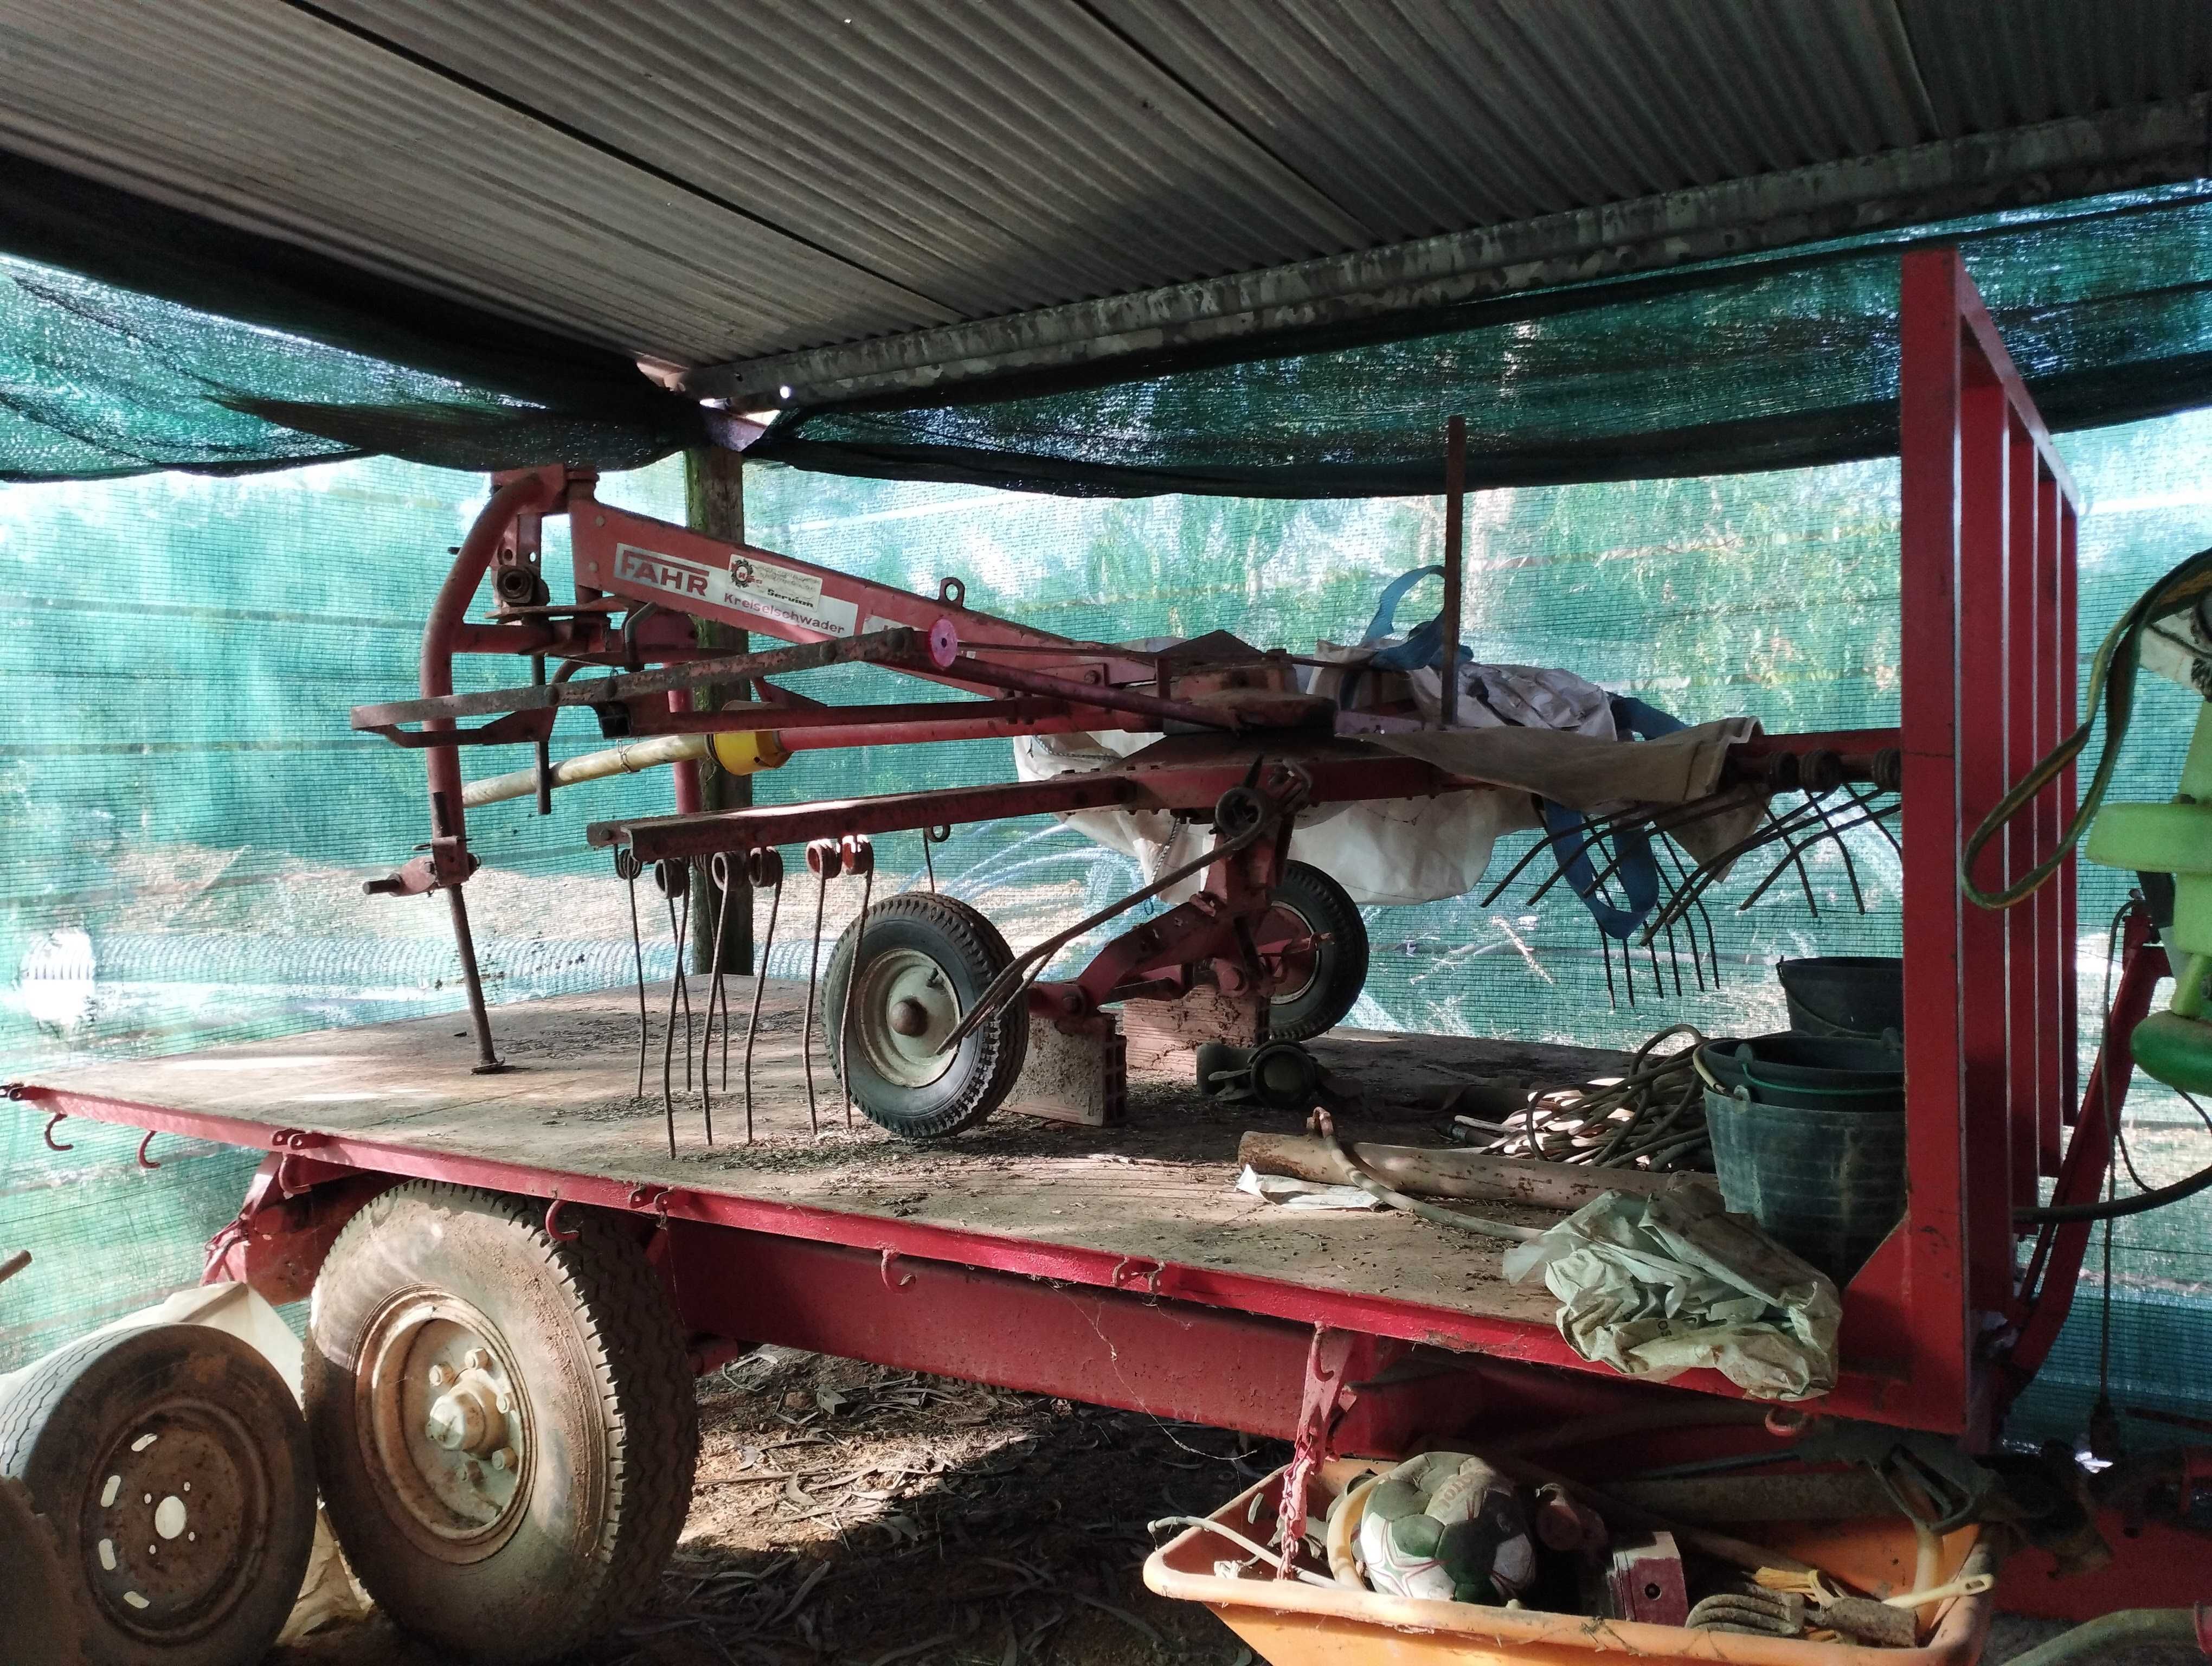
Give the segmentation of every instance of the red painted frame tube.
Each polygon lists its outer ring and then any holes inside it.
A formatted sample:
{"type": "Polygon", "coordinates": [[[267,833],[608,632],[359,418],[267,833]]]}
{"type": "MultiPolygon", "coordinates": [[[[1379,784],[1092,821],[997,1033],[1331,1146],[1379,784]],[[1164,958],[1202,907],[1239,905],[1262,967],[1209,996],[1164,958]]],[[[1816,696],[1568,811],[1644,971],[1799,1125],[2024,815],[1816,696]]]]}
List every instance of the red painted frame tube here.
{"type": "MultiPolygon", "coordinates": [[[[1846,1293],[1846,1338],[1887,1338],[1909,1364],[1923,1427],[1984,1431],[1995,1408],[1975,1345],[1990,1332],[1983,1317],[2014,1310],[2017,1246],[2011,1213],[2049,1162],[2045,1134],[2070,1094],[2075,996],[2070,897],[2051,894],[2035,909],[1990,913],[1966,903],[1957,881],[1963,839],[2030,759],[2059,732],[2072,698],[2074,586],[2071,483],[1955,250],[1927,250],[1903,258],[1900,395],[1904,927],[1909,1195],[1905,1221],[1846,1293]]],[[[2068,781],[1985,859],[1982,884],[2024,871],[2073,806],[2068,781]]]]}
{"type": "MultiPolygon", "coordinates": [[[[535,473],[509,480],[496,489],[465,536],[426,618],[419,658],[420,691],[425,698],[453,694],[453,658],[460,640],[465,613],[516,515],[544,506],[554,495],[544,476],[535,473]]],[[[463,778],[459,750],[447,746],[426,749],[428,788],[434,808],[434,833],[453,839],[455,855],[465,850],[465,829],[462,802],[463,778]],[[437,806],[443,798],[443,824],[439,826],[437,806]]],[[[426,722],[425,729],[444,732],[454,727],[448,719],[426,722]]],[[[440,876],[451,884],[466,879],[465,873],[440,876]]]]}
{"type": "Polygon", "coordinates": [[[1152,726],[1097,707],[1072,707],[1065,702],[1034,698],[919,702],[794,707],[761,702],[736,702],[712,713],[633,711],[631,723],[633,734],[767,732],[777,734],[787,750],[985,738],[1026,733],[1079,732],[1107,728],[1147,732],[1152,726]]]}

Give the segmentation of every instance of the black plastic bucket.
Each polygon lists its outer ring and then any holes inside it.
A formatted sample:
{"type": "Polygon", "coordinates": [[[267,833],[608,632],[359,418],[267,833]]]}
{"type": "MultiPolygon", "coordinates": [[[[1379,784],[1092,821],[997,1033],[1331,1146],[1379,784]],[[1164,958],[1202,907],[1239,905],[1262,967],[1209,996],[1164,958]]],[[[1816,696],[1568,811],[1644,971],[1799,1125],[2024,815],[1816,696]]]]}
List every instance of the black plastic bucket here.
{"type": "Polygon", "coordinates": [[[1887,1031],[1902,1032],[1904,1025],[1903,960],[1887,957],[1820,957],[1782,960],[1775,970],[1785,993],[1792,1030],[1811,1036],[1880,1039],[1887,1031]]]}
{"type": "Polygon", "coordinates": [[[1707,1127],[1722,1195],[1729,1210],[1751,1216],[1769,1235],[1844,1286],[1904,1215],[1905,1174],[1905,1122],[1903,1111],[1836,1111],[1756,1103],[1744,1091],[1708,1090],[1705,1094],[1707,1127]]]}
{"type": "Polygon", "coordinates": [[[1698,1060],[1709,1085],[1728,1092],[1746,1089],[1753,1101],[1762,1104],[1837,1112],[1901,1112],[1905,1104],[1902,1053],[1883,1043],[1779,1032],[1749,1039],[1710,1041],[1698,1049],[1698,1060]]]}

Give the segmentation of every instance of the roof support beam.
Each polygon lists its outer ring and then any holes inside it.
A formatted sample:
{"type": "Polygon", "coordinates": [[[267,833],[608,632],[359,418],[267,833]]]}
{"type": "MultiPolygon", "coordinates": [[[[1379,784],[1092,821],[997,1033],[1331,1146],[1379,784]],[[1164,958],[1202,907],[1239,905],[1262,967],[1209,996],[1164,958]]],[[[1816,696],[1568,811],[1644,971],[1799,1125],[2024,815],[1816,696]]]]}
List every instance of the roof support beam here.
{"type": "Polygon", "coordinates": [[[1015,373],[1131,362],[1194,347],[1259,340],[1279,332],[1387,319],[1390,315],[1999,209],[2205,177],[2212,172],[2212,95],[2202,95],[1770,174],[1225,277],[825,348],[702,368],[684,376],[684,391],[744,411],[950,391],[1015,373]]]}

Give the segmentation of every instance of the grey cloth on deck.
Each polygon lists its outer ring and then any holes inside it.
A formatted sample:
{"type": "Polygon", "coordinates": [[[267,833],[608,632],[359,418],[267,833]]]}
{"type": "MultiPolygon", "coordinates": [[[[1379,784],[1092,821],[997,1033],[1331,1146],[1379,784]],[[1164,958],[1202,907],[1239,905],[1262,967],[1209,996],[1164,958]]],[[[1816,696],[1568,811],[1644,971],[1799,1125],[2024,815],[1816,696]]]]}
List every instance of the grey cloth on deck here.
{"type": "Polygon", "coordinates": [[[1509,727],[1449,731],[1427,730],[1369,736],[1370,743],[1425,762],[1460,776],[1522,790],[1586,813],[1625,803],[1682,804],[1706,797],[1718,787],[1728,747],[1761,733],[1756,718],[1737,717],[1694,726],[1656,739],[1635,741],[1604,740],[1570,732],[1509,727]]]}

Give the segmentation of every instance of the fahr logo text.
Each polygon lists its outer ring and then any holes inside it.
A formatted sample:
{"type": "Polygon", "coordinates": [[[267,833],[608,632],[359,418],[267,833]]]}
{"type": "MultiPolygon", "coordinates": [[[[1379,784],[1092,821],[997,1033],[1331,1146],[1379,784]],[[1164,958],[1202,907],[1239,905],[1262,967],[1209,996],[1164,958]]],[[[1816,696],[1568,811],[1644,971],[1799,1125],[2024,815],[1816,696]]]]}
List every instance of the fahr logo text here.
{"type": "Polygon", "coordinates": [[[617,546],[617,578],[665,590],[679,595],[704,599],[708,595],[708,585],[711,569],[626,544],[617,546]]]}

